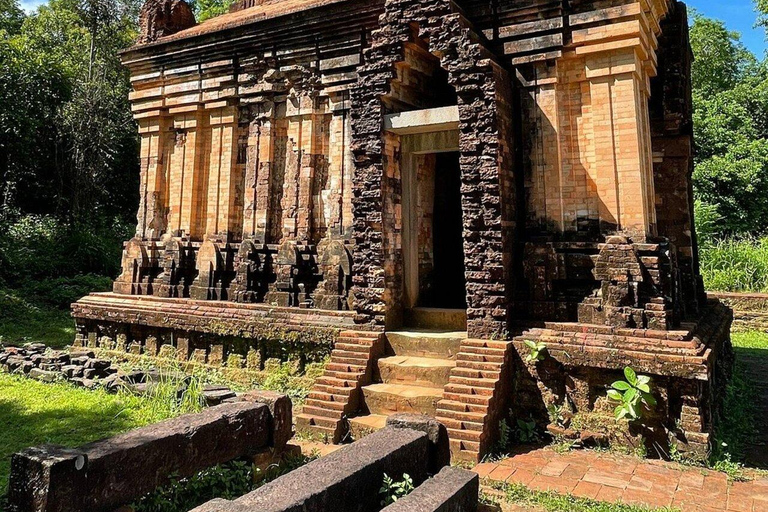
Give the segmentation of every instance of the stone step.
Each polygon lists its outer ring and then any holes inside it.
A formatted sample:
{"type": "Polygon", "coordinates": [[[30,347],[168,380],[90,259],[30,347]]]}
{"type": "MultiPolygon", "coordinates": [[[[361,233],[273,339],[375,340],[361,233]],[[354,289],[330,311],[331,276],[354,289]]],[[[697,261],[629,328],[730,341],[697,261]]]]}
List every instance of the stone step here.
{"type": "Polygon", "coordinates": [[[350,373],[361,374],[365,372],[365,366],[361,365],[329,362],[324,369],[339,372],[346,372],[350,373]]]}
{"type": "Polygon", "coordinates": [[[501,365],[497,363],[491,362],[482,362],[467,360],[461,358],[457,358],[456,363],[457,368],[473,370],[478,371],[500,371],[501,365]]]}
{"type": "Polygon", "coordinates": [[[319,383],[319,378],[312,390],[312,392],[317,392],[326,394],[334,396],[336,400],[342,399],[347,401],[351,393],[357,388],[353,387],[340,387],[333,385],[328,385],[319,383]]]}
{"type": "Polygon", "coordinates": [[[465,421],[461,420],[457,420],[445,417],[441,417],[440,420],[446,427],[449,431],[454,430],[458,430],[478,432],[482,433],[484,429],[484,423],[480,422],[465,421]]]}
{"type": "MultiPolygon", "coordinates": [[[[472,385],[458,384],[451,382],[445,387],[445,393],[457,393],[471,396],[475,395],[484,396],[492,397],[494,391],[494,387],[480,387],[472,385]]],[[[447,395],[446,398],[450,398],[447,395]]]]}
{"type": "Polygon", "coordinates": [[[461,402],[466,404],[477,405],[488,407],[493,397],[489,395],[478,394],[467,391],[465,387],[455,391],[447,389],[448,385],[443,394],[445,400],[457,402],[461,402]]]}
{"type": "Polygon", "coordinates": [[[488,409],[487,405],[472,403],[466,403],[462,401],[444,399],[439,402],[438,407],[438,414],[459,413],[459,414],[464,413],[484,415],[486,414],[488,409]]]}
{"type": "Polygon", "coordinates": [[[452,376],[470,379],[490,379],[495,382],[500,378],[501,372],[500,370],[495,370],[475,369],[458,367],[452,370],[452,376]]]}
{"type": "Polygon", "coordinates": [[[438,405],[437,416],[440,420],[447,419],[479,423],[484,423],[486,415],[487,408],[479,406],[475,406],[480,410],[470,411],[459,411],[446,408],[445,403],[447,401],[441,401],[438,405]]]}
{"type": "Polygon", "coordinates": [[[494,390],[498,379],[488,379],[473,377],[466,377],[455,374],[451,376],[450,382],[451,384],[462,385],[477,389],[487,390],[486,389],[494,390]]]}
{"type": "Polygon", "coordinates": [[[478,442],[455,439],[450,439],[450,443],[452,458],[456,460],[469,460],[477,463],[477,458],[480,448],[480,443],[478,442]]]}
{"type": "Polygon", "coordinates": [[[405,311],[405,324],[416,328],[433,329],[454,330],[458,331],[467,329],[467,317],[465,309],[449,309],[427,308],[414,308],[405,311]]]}
{"type": "Polygon", "coordinates": [[[338,419],[339,411],[314,405],[308,402],[302,407],[302,414],[306,414],[314,417],[331,418],[338,419]]]}
{"type": "Polygon", "coordinates": [[[366,358],[343,356],[338,354],[332,353],[330,360],[331,363],[338,364],[356,365],[360,365],[366,361],[366,358]]]}
{"type": "Polygon", "coordinates": [[[480,443],[485,437],[484,433],[481,428],[481,431],[471,430],[465,430],[454,428],[447,428],[448,434],[450,439],[480,443]]]}
{"type": "Polygon", "coordinates": [[[327,418],[304,413],[296,414],[296,422],[298,426],[300,424],[304,427],[323,427],[335,431],[337,425],[340,419],[332,418],[327,418]]]}
{"type": "Polygon", "coordinates": [[[457,365],[463,361],[479,363],[492,363],[498,365],[504,364],[504,355],[494,355],[478,353],[460,352],[457,357],[457,365]]]}
{"type": "Polygon", "coordinates": [[[365,357],[370,351],[370,346],[359,344],[351,344],[343,342],[338,342],[334,345],[334,349],[340,352],[347,352],[355,354],[359,354],[365,357]]]}
{"type": "Polygon", "coordinates": [[[368,351],[361,351],[359,352],[346,350],[339,348],[335,348],[332,354],[332,358],[338,357],[345,359],[354,359],[360,361],[366,360],[368,356],[368,351]]]}
{"type": "Polygon", "coordinates": [[[324,375],[317,379],[316,383],[322,385],[334,387],[338,389],[354,388],[356,385],[356,380],[348,379],[341,379],[330,377],[324,375]]]}
{"type": "Polygon", "coordinates": [[[402,356],[431,357],[449,359],[454,359],[460,350],[462,342],[466,337],[466,331],[411,330],[413,331],[393,331],[386,334],[391,353],[402,356]]]}
{"type": "Polygon", "coordinates": [[[369,415],[349,419],[350,432],[354,440],[358,440],[372,433],[385,427],[386,425],[387,415],[371,414],[369,415]]]}
{"type": "Polygon", "coordinates": [[[380,383],[362,387],[366,405],[369,411],[374,414],[390,415],[396,413],[419,413],[431,416],[435,415],[437,403],[442,399],[442,389],[436,388],[397,384],[380,383]]]}
{"type": "Polygon", "coordinates": [[[330,414],[336,412],[343,412],[346,406],[345,402],[322,400],[315,399],[311,397],[306,400],[305,405],[305,409],[311,407],[327,411],[329,415],[330,414]]]}
{"type": "Polygon", "coordinates": [[[449,359],[430,358],[411,356],[398,356],[383,358],[378,360],[379,375],[384,383],[404,384],[428,387],[435,387],[441,390],[448,381],[455,362],[449,359]]]}

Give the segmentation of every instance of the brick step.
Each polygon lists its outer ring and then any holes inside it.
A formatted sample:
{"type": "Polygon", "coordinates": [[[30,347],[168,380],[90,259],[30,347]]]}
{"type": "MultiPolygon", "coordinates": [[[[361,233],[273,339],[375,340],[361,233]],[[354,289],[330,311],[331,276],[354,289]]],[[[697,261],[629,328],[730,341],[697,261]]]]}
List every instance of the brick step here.
{"type": "Polygon", "coordinates": [[[336,394],[318,390],[314,386],[308,395],[308,399],[320,401],[325,402],[342,403],[346,404],[349,399],[350,393],[344,394],[336,394]]]}
{"type": "Polygon", "coordinates": [[[484,423],[480,422],[481,423],[476,422],[457,420],[444,417],[441,417],[440,420],[449,430],[457,430],[478,432],[482,433],[484,429],[484,423]]]}
{"type": "Polygon", "coordinates": [[[466,344],[463,344],[461,348],[461,353],[474,354],[479,354],[493,356],[504,356],[507,350],[506,348],[496,348],[490,347],[474,346],[466,344]]]}
{"type": "Polygon", "coordinates": [[[342,352],[347,352],[357,354],[364,356],[366,356],[370,351],[371,346],[362,344],[353,344],[341,342],[337,342],[334,347],[334,349],[337,353],[342,352]]]}
{"type": "Polygon", "coordinates": [[[355,373],[344,371],[335,371],[326,369],[322,376],[340,380],[357,382],[357,381],[362,375],[362,373],[355,373]]]}
{"type": "Polygon", "coordinates": [[[446,389],[443,394],[443,398],[448,401],[461,402],[469,405],[489,407],[493,397],[489,395],[468,394],[464,392],[455,392],[446,389]]]}
{"type": "Polygon", "coordinates": [[[345,400],[347,400],[356,387],[340,387],[333,385],[328,385],[319,383],[319,378],[312,390],[312,391],[316,391],[333,395],[341,397],[345,400]]]}
{"type": "Polygon", "coordinates": [[[441,421],[444,419],[450,420],[471,422],[480,423],[484,423],[486,416],[487,408],[482,408],[484,412],[462,411],[457,411],[443,408],[444,405],[442,400],[438,405],[436,417],[441,421]]]}
{"type": "Polygon", "coordinates": [[[382,383],[362,387],[366,406],[371,413],[385,415],[397,413],[419,413],[434,416],[436,411],[437,404],[442,398],[442,389],[436,388],[382,383]]]}
{"type": "Polygon", "coordinates": [[[463,341],[463,346],[468,346],[482,348],[489,348],[503,350],[507,350],[512,341],[496,341],[492,340],[476,339],[469,338],[463,341]]]}
{"type": "Polygon", "coordinates": [[[452,374],[450,380],[450,384],[461,385],[484,390],[494,390],[498,379],[486,379],[482,378],[466,377],[454,374],[452,374]]]}
{"type": "Polygon", "coordinates": [[[474,369],[457,367],[452,370],[451,375],[453,377],[458,377],[470,379],[480,379],[493,380],[495,383],[501,376],[501,369],[493,370],[478,370],[474,369]]]}
{"type": "Polygon", "coordinates": [[[487,362],[466,360],[457,358],[456,364],[456,368],[466,369],[480,371],[500,371],[503,365],[495,362],[487,362]]]}
{"type": "Polygon", "coordinates": [[[344,349],[335,348],[332,353],[332,359],[335,357],[347,359],[355,359],[359,361],[367,360],[369,352],[368,350],[359,352],[353,351],[344,350],[344,349]]]}
{"type": "Polygon", "coordinates": [[[343,412],[346,406],[345,402],[330,401],[313,399],[314,398],[308,398],[305,403],[304,410],[310,407],[322,409],[331,413],[338,414],[339,412],[343,412]]]}
{"type": "Polygon", "coordinates": [[[472,353],[464,352],[460,352],[457,357],[457,365],[464,361],[470,362],[483,363],[491,363],[501,366],[504,362],[504,356],[472,353]]]}
{"type": "Polygon", "coordinates": [[[323,375],[317,379],[316,383],[322,385],[331,386],[339,389],[354,388],[358,382],[356,380],[348,379],[340,379],[323,375]]]}
{"type": "Polygon", "coordinates": [[[438,405],[438,412],[447,413],[447,412],[479,414],[486,414],[488,409],[487,405],[474,404],[461,401],[442,399],[438,405]]]}
{"type": "Polygon", "coordinates": [[[334,421],[338,421],[338,417],[342,411],[332,409],[321,406],[316,406],[306,403],[302,409],[302,414],[306,414],[316,418],[324,418],[333,419],[334,421]]]}
{"type": "Polygon", "coordinates": [[[317,426],[335,430],[340,420],[336,418],[331,418],[321,417],[309,414],[301,413],[296,415],[297,425],[300,421],[303,426],[317,426]]]}
{"type": "Polygon", "coordinates": [[[449,359],[454,359],[460,350],[462,342],[466,337],[466,332],[456,331],[451,332],[445,331],[413,330],[411,331],[395,331],[386,333],[389,353],[402,356],[431,357],[449,359]]]}
{"type": "Polygon", "coordinates": [[[367,363],[367,359],[358,357],[347,357],[332,353],[330,360],[330,363],[338,364],[355,365],[362,365],[363,363],[367,363]]]}
{"type": "Polygon", "coordinates": [[[378,359],[378,368],[381,379],[384,383],[404,384],[429,387],[437,387],[442,389],[448,381],[455,364],[453,360],[410,356],[394,356],[378,359]]]}
{"type": "Polygon", "coordinates": [[[475,442],[463,440],[457,440],[451,439],[449,444],[453,460],[465,460],[477,463],[480,449],[480,442],[475,442]]]}
{"type": "Polygon", "coordinates": [[[327,371],[329,370],[334,371],[340,371],[357,374],[363,374],[367,368],[363,365],[329,362],[324,369],[327,371]]]}
{"type": "Polygon", "coordinates": [[[386,425],[387,415],[372,414],[349,419],[350,432],[354,440],[358,440],[372,433],[385,427],[386,425]]]}
{"type": "Polygon", "coordinates": [[[473,385],[454,383],[453,378],[445,388],[445,393],[454,393],[472,396],[475,395],[484,396],[488,396],[489,400],[490,400],[494,392],[494,387],[480,387],[473,385]]]}
{"type": "Polygon", "coordinates": [[[483,441],[485,437],[484,432],[480,431],[469,430],[465,430],[453,428],[447,428],[448,434],[450,439],[454,439],[464,441],[469,441],[479,443],[483,441]]]}

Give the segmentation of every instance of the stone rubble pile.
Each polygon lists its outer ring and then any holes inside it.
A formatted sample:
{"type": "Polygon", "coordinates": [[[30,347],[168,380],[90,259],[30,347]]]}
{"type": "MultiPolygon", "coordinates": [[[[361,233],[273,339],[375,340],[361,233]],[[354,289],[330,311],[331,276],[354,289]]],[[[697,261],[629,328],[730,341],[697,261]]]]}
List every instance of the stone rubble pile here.
{"type": "MultiPolygon", "coordinates": [[[[179,394],[183,393],[189,383],[189,377],[181,373],[151,369],[134,369],[127,371],[119,368],[107,359],[98,358],[92,350],[74,348],[70,350],[53,350],[41,343],[27,343],[20,347],[10,346],[0,348],[0,371],[24,375],[43,382],[68,381],[76,386],[91,389],[100,387],[114,393],[123,387],[136,394],[145,394],[164,379],[179,383],[179,394]]],[[[219,385],[206,385],[202,392],[206,405],[211,406],[237,399],[238,395],[227,386],[219,385]]]]}

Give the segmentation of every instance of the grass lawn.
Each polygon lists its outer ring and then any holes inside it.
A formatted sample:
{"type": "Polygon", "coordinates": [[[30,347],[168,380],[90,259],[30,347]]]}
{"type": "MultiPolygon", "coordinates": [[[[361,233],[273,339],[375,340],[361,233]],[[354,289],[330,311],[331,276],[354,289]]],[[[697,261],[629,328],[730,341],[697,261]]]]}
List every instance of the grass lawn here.
{"type": "Polygon", "coordinates": [[[74,323],[68,310],[49,307],[37,303],[24,297],[16,290],[0,288],[0,343],[19,344],[30,341],[35,342],[42,342],[53,348],[61,348],[72,343],[75,334],[74,323]]]}
{"type": "MultiPolygon", "coordinates": [[[[23,377],[0,374],[0,497],[6,493],[12,454],[28,447],[48,443],[73,447],[104,438],[181,414],[199,410],[199,397],[190,395],[180,403],[171,397],[177,388],[171,383],[159,386],[157,392],[148,397],[139,397],[127,394],[111,394],[101,390],[87,390],[64,383],[46,384],[23,377]]],[[[4,507],[0,500],[0,511],[4,507]]]]}

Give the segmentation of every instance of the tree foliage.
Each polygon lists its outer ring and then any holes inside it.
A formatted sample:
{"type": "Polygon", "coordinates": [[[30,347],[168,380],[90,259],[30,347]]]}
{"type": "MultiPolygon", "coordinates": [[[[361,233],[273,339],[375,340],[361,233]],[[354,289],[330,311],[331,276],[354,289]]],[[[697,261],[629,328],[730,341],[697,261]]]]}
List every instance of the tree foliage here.
{"type": "Polygon", "coordinates": [[[236,0],[194,0],[193,2],[189,2],[192,6],[195,12],[197,21],[201,22],[228,12],[230,7],[236,0]]]}
{"type": "Polygon", "coordinates": [[[720,219],[720,235],[762,234],[768,225],[768,194],[764,193],[768,185],[768,65],[765,61],[759,62],[741,43],[738,34],[727,30],[722,22],[695,15],[691,31],[691,44],[695,59],[692,70],[694,113],[694,129],[697,154],[693,177],[698,209],[706,212],[707,217],[720,219]]]}

